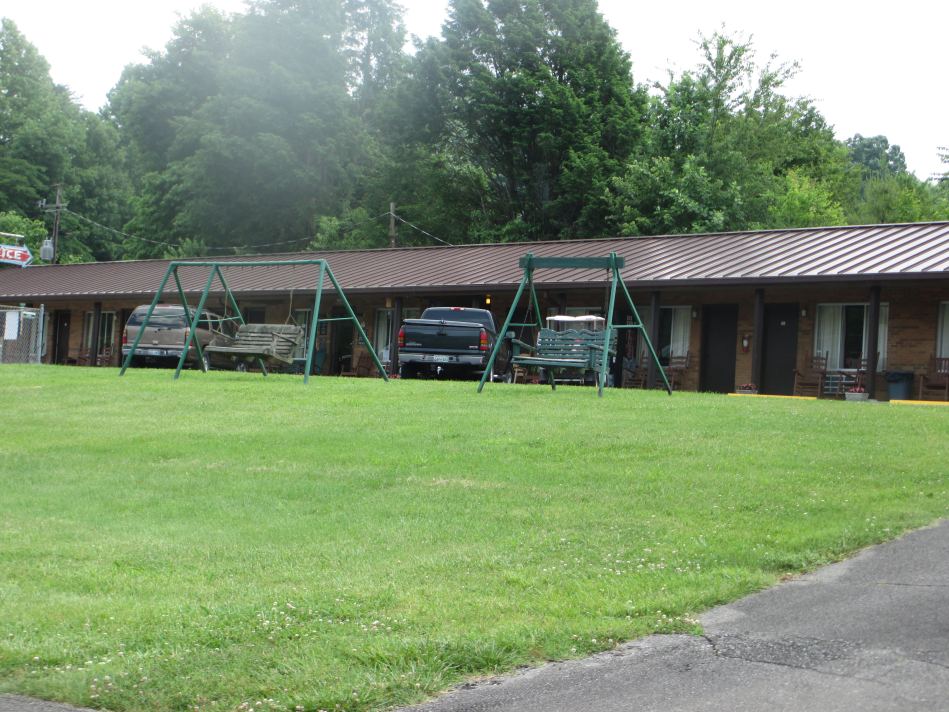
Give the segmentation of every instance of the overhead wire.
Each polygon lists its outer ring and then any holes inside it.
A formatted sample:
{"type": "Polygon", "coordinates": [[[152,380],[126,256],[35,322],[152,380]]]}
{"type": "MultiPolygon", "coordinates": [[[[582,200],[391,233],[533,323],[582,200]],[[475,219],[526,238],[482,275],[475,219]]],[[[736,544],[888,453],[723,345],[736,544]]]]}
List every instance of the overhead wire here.
{"type": "MultiPolygon", "coordinates": [[[[79,220],[128,239],[137,240],[145,243],[174,248],[179,248],[183,246],[178,243],[150,239],[130,234],[103,224],[67,208],[63,207],[62,212],[67,213],[79,220]]],[[[395,219],[429,238],[447,246],[454,246],[453,244],[437,236],[410,222],[399,215],[390,210],[358,223],[351,223],[340,228],[349,232],[383,218],[391,217],[395,219]]],[[[313,236],[275,242],[250,245],[218,246],[210,246],[206,248],[209,252],[234,251],[243,248],[262,248],[296,244],[313,241],[313,236]]],[[[52,208],[46,211],[51,212],[52,208]]]]}
{"type": "MultiPolygon", "coordinates": [[[[86,217],[67,208],[63,207],[61,211],[69,214],[80,220],[100,228],[124,237],[152,244],[168,246],[169,247],[182,247],[177,243],[173,243],[162,241],[153,240],[129,234],[102,224],[96,221],[86,217]]],[[[53,209],[49,209],[45,212],[53,212],[53,209]]]]}
{"type": "Polygon", "coordinates": [[[390,213],[394,218],[405,224],[426,236],[439,242],[447,246],[454,246],[454,245],[434,235],[415,225],[396,214],[390,213]]]}

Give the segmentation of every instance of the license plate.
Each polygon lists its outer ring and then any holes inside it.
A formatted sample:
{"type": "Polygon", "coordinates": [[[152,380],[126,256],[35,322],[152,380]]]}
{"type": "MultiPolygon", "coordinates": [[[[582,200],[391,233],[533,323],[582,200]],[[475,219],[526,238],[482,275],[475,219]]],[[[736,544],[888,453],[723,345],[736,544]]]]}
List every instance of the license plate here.
{"type": "Polygon", "coordinates": [[[145,349],[144,351],[145,355],[152,356],[163,356],[164,352],[159,349],[145,349]]]}
{"type": "Polygon", "coordinates": [[[446,355],[433,355],[433,362],[444,363],[451,361],[451,357],[446,355]]]}

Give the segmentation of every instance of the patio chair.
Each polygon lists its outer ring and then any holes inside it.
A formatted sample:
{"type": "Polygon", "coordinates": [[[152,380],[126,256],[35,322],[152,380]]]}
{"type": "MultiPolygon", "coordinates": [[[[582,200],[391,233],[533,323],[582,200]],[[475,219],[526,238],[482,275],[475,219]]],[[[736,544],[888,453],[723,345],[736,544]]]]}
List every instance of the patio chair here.
{"type": "Polygon", "coordinates": [[[926,400],[929,395],[935,400],[949,401],[949,357],[931,357],[928,371],[920,376],[919,400],[926,400]]]}
{"type": "Polygon", "coordinates": [[[622,388],[645,388],[648,376],[648,368],[647,353],[644,351],[638,360],[630,359],[624,359],[622,379],[622,388]]]}
{"type": "Polygon", "coordinates": [[[676,390],[681,384],[681,380],[685,373],[690,368],[691,352],[687,351],[684,356],[678,356],[670,354],[669,364],[666,368],[666,373],[672,390],[676,390]]]}
{"type": "Polygon", "coordinates": [[[794,394],[798,396],[808,396],[819,397],[823,394],[825,381],[827,373],[827,363],[829,354],[825,352],[824,354],[811,357],[807,367],[803,370],[794,369],[794,394]]]}

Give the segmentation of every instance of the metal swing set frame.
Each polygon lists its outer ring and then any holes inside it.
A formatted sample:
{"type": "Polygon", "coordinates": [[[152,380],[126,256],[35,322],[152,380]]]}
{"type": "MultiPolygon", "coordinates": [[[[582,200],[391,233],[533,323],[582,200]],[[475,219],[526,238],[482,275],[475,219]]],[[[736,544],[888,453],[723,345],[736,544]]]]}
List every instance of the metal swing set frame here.
{"type": "MultiPolygon", "coordinates": [[[[615,330],[626,329],[639,330],[668,394],[672,395],[672,389],[629,292],[619,272],[625,265],[625,259],[613,252],[607,257],[536,257],[531,252],[520,258],[519,265],[524,271],[511,307],[499,334],[506,335],[510,327],[529,327],[544,328],[533,276],[535,269],[545,268],[558,269],[607,269],[610,274],[610,294],[605,327],[602,340],[603,357],[599,361],[599,367],[597,375],[598,396],[602,397],[606,380],[610,345],[615,330]],[[633,318],[633,324],[613,324],[613,317],[618,291],[622,291],[633,318]],[[530,323],[513,323],[514,316],[525,290],[529,292],[530,304],[537,321],[530,323]]],[[[500,337],[496,342],[478,387],[479,394],[492,370],[503,341],[500,337]]],[[[553,388],[553,374],[548,372],[548,379],[553,388]]]]}
{"type": "MultiPolygon", "coordinates": [[[[316,338],[320,323],[351,320],[368,351],[381,377],[388,382],[386,372],[344,292],[326,260],[315,259],[311,260],[257,261],[171,261],[150,305],[144,321],[128,354],[124,360],[119,375],[125,374],[144,334],[145,329],[169,282],[173,279],[179,299],[189,323],[188,336],[174,374],[175,381],[179,378],[191,346],[195,347],[204,371],[203,350],[196,336],[198,324],[216,277],[225,293],[225,305],[229,304],[234,309],[235,319],[241,325],[246,324],[240,309],[223,273],[223,268],[236,268],[290,266],[315,266],[319,268],[309,329],[306,335],[306,351],[304,377],[304,384],[308,383],[313,361],[316,338]],[[179,275],[180,267],[197,268],[208,268],[210,271],[196,307],[192,309],[187,300],[179,275]],[[348,316],[319,319],[319,315],[325,282],[328,277],[348,316]]],[[[263,357],[259,355],[255,358],[265,378],[268,373],[263,357]]]]}

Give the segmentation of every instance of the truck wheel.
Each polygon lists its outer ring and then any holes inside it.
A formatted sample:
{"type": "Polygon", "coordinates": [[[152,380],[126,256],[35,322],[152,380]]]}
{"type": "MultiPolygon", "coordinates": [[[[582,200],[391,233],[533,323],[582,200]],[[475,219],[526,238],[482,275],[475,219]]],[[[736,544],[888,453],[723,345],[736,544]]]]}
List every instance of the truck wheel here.
{"type": "Polygon", "coordinates": [[[418,372],[417,367],[413,364],[403,364],[400,368],[400,378],[405,379],[413,379],[418,377],[418,372]]]}

